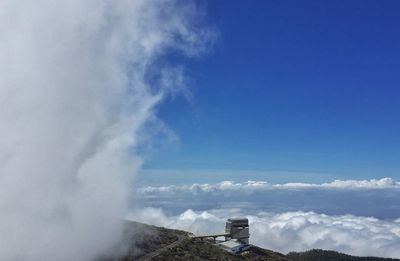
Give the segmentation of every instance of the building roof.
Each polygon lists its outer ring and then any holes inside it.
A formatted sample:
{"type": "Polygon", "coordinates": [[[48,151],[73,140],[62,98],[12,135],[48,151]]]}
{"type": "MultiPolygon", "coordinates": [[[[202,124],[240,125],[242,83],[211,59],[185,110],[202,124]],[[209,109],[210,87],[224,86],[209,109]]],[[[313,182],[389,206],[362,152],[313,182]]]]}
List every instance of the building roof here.
{"type": "Polygon", "coordinates": [[[232,222],[233,221],[239,222],[237,221],[244,222],[248,222],[248,219],[246,218],[230,218],[227,220],[232,222]]]}
{"type": "Polygon", "coordinates": [[[244,244],[236,240],[227,240],[229,241],[225,241],[217,244],[221,245],[220,246],[232,249],[233,248],[243,245],[244,244]]]}

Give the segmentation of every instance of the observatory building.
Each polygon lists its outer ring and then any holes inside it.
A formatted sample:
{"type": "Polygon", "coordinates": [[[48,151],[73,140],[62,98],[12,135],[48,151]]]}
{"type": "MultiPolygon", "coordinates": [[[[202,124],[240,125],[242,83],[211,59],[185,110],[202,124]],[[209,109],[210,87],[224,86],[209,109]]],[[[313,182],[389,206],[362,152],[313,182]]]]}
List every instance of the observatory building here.
{"type": "Polygon", "coordinates": [[[250,236],[249,232],[249,228],[248,219],[246,218],[229,218],[226,223],[225,230],[226,238],[228,237],[231,239],[235,239],[245,244],[249,244],[249,236],[250,236]]]}
{"type": "Polygon", "coordinates": [[[216,245],[229,252],[234,253],[240,253],[249,249],[250,248],[249,241],[249,224],[247,218],[231,218],[226,221],[225,229],[225,233],[214,234],[208,235],[204,235],[194,236],[194,238],[213,238],[216,243],[216,245]],[[218,237],[224,237],[226,240],[217,240],[218,237]]]}
{"type": "Polygon", "coordinates": [[[247,218],[231,218],[227,220],[225,228],[225,240],[216,244],[225,250],[234,253],[240,253],[250,248],[249,241],[249,226],[247,218]]]}

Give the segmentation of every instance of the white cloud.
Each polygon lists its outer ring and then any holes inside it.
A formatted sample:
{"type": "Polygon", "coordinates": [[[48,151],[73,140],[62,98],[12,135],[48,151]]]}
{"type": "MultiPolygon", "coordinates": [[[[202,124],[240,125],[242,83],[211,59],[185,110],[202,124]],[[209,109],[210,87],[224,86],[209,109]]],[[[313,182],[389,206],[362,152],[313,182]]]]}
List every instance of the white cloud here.
{"type": "Polygon", "coordinates": [[[330,183],[314,184],[300,183],[273,184],[263,181],[256,181],[240,182],[226,181],[214,184],[173,185],[167,186],[145,186],[137,190],[136,199],[144,206],[160,207],[176,214],[187,209],[200,210],[222,208],[241,208],[249,214],[256,213],[260,211],[277,212],[300,211],[306,212],[311,211],[333,215],[340,215],[351,214],[359,216],[372,216],[382,219],[394,219],[399,218],[400,208],[400,186],[398,182],[389,178],[382,179],[334,181],[330,183]]]}
{"type": "Polygon", "coordinates": [[[395,188],[400,189],[400,183],[389,177],[379,179],[361,180],[335,180],[329,183],[316,184],[302,183],[288,183],[280,185],[276,185],[277,187],[300,188],[324,188],[347,189],[376,189],[391,188],[395,188]]]}
{"type": "Polygon", "coordinates": [[[138,192],[138,197],[145,206],[150,206],[154,208],[144,208],[140,216],[132,215],[133,218],[146,222],[147,213],[156,211],[163,219],[154,218],[150,221],[157,225],[183,229],[200,234],[223,231],[226,218],[238,216],[247,216],[251,223],[251,242],[256,245],[283,252],[308,250],[314,248],[331,249],[354,255],[369,255],[393,257],[400,257],[400,251],[397,247],[400,243],[400,224],[399,217],[400,205],[398,201],[400,194],[400,183],[390,178],[365,180],[338,180],[328,183],[315,184],[305,183],[296,183],[274,184],[263,181],[254,181],[240,182],[226,181],[214,184],[175,185],[154,187],[148,186],[142,187],[138,192]],[[169,215],[165,215],[164,211],[168,211],[169,215]]]}
{"type": "Polygon", "coordinates": [[[263,212],[253,215],[248,215],[238,209],[225,209],[202,211],[187,210],[178,215],[168,216],[159,208],[145,208],[133,212],[128,218],[146,223],[189,231],[200,234],[219,232],[223,231],[225,220],[233,216],[248,216],[250,224],[251,243],[266,248],[286,253],[292,251],[303,251],[315,248],[328,249],[339,251],[354,255],[367,256],[400,257],[400,220],[386,221],[374,218],[349,215],[332,216],[310,212],[288,212],[276,214],[263,212]]]}
{"type": "Polygon", "coordinates": [[[127,196],[132,175],[141,164],[141,159],[132,153],[132,149],[142,141],[139,132],[149,118],[154,117],[154,106],[169,92],[181,83],[179,71],[168,66],[162,68],[155,61],[171,48],[178,49],[189,55],[197,55],[203,51],[204,43],[208,38],[207,31],[197,27],[195,6],[172,0],[103,0],[41,0],[35,1],[13,0],[1,0],[0,5],[0,247],[0,260],[90,260],[100,251],[106,251],[120,234],[120,217],[125,214],[127,196]]]}
{"type": "Polygon", "coordinates": [[[265,181],[251,181],[243,182],[225,181],[215,184],[206,184],[180,185],[158,186],[159,187],[149,186],[141,187],[138,192],[142,194],[160,192],[160,193],[189,192],[195,193],[202,192],[232,191],[250,192],[275,189],[311,189],[309,188],[318,189],[318,188],[325,189],[382,189],[389,188],[400,189],[400,183],[391,178],[386,177],[381,179],[361,180],[336,180],[332,182],[319,184],[305,183],[296,183],[272,184],[265,181]]]}

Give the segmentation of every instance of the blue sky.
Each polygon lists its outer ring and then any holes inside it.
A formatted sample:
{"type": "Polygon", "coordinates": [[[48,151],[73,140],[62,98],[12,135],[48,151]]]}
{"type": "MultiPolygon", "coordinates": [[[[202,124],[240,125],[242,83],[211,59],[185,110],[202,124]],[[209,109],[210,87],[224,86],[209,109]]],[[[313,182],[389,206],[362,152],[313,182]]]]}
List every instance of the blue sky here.
{"type": "Polygon", "coordinates": [[[400,227],[399,211],[400,183],[400,73],[400,1],[275,1],[197,0],[206,12],[205,23],[218,31],[219,36],[212,51],[206,55],[193,59],[170,56],[169,63],[184,65],[192,96],[188,102],[182,95],[169,99],[158,107],[158,116],[177,136],[179,141],[162,144],[157,142],[137,180],[137,188],[131,199],[132,212],[131,219],[161,226],[187,230],[199,234],[219,232],[228,217],[246,216],[250,223],[251,242],[259,246],[283,252],[317,249],[331,249],[354,255],[399,257],[400,227]]]}
{"type": "MultiPolygon", "coordinates": [[[[332,177],[358,179],[389,176],[399,179],[400,159],[400,30],[400,1],[280,1],[200,1],[206,13],[206,23],[217,29],[219,36],[212,51],[204,56],[184,62],[193,95],[189,103],[183,96],[165,101],[159,108],[158,115],[179,138],[179,144],[167,144],[151,155],[143,169],[174,170],[229,170],[236,171],[251,170],[257,172],[285,171],[294,173],[316,173],[328,180],[332,177]]],[[[301,180],[300,174],[294,174],[287,179],[301,180]]],[[[250,174],[244,178],[252,178],[250,174]]]]}

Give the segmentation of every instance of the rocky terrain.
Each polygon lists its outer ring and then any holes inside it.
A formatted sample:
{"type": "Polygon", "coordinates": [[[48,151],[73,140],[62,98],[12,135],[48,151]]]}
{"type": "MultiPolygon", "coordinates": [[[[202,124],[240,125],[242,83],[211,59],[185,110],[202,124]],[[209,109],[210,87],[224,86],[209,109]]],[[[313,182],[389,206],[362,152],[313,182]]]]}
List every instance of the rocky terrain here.
{"type": "Polygon", "coordinates": [[[126,228],[124,238],[119,248],[124,250],[126,254],[115,257],[102,257],[98,261],[127,261],[136,260],[141,261],[150,260],[154,261],[173,260],[223,260],[230,261],[249,260],[304,261],[333,261],[337,260],[344,261],[383,261],[396,260],[400,261],[400,259],[383,258],[373,257],[357,257],[344,254],[333,251],[319,250],[312,250],[304,252],[292,252],[286,255],[259,247],[251,246],[250,250],[240,254],[235,255],[227,252],[214,245],[212,241],[196,239],[191,238],[189,232],[182,231],[147,225],[135,222],[126,222],[125,226],[126,228]]]}

